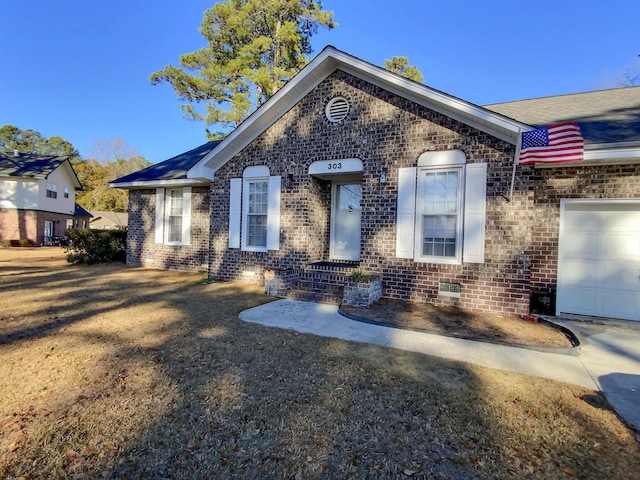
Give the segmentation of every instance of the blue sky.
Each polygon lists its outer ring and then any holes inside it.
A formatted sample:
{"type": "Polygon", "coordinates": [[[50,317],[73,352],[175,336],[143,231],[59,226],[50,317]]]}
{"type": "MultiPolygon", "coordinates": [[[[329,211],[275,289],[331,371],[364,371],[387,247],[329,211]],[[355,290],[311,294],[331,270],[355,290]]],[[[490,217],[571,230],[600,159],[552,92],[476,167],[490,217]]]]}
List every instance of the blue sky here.
{"type": "MultiPolygon", "coordinates": [[[[214,5],[213,0],[156,0],[152,2],[121,0],[98,2],[83,0],[4,0],[0,22],[5,54],[0,62],[0,125],[9,124],[38,131],[45,136],[60,136],[72,143],[84,157],[89,155],[94,141],[121,138],[154,164],[206,142],[203,123],[183,119],[178,100],[169,85],[151,86],[148,75],[168,64],[178,65],[178,56],[205,46],[198,30],[204,10],[214,5]]],[[[540,0],[534,2],[496,1],[356,0],[324,0],[324,9],[334,11],[337,29],[319,32],[311,41],[316,54],[329,44],[379,66],[394,55],[404,55],[423,72],[427,85],[480,105],[491,103],[599,89],[637,62],[640,51],[640,2],[636,0],[613,0],[609,2],[540,0]]]]}

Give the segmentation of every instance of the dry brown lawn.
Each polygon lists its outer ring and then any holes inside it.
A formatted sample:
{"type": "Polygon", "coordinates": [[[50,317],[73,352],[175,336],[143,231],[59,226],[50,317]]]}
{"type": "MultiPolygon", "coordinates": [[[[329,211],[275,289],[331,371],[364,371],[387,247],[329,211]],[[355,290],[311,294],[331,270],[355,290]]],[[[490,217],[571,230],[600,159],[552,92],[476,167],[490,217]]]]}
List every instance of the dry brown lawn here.
{"type": "Polygon", "coordinates": [[[598,393],[564,384],[386,348],[294,333],[238,321],[239,311],[269,301],[260,288],[232,283],[205,283],[199,275],[128,268],[118,264],[88,267],[67,265],[59,249],[0,249],[0,478],[50,478],[311,479],[316,478],[393,479],[426,478],[639,478],[640,454],[635,436],[617,417],[598,393]]]}

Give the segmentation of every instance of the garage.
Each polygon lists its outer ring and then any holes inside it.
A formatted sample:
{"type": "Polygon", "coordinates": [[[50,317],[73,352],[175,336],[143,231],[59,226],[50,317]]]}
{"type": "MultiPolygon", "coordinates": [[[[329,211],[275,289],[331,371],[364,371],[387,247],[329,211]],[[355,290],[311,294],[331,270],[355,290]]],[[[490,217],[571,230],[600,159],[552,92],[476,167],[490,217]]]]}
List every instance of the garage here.
{"type": "Polygon", "coordinates": [[[567,200],[561,200],[560,230],[558,260],[557,314],[568,313],[640,321],[640,201],[630,200],[567,200]]]}

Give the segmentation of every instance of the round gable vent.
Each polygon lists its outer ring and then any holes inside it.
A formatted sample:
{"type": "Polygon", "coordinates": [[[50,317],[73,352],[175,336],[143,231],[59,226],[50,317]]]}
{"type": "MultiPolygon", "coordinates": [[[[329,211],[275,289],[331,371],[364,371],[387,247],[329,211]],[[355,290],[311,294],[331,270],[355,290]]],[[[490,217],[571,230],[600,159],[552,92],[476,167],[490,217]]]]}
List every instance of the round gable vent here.
{"type": "Polygon", "coordinates": [[[329,121],[334,123],[342,121],[347,115],[349,113],[350,107],[349,103],[347,99],[343,97],[335,97],[329,101],[327,105],[325,110],[326,116],[329,121]]]}

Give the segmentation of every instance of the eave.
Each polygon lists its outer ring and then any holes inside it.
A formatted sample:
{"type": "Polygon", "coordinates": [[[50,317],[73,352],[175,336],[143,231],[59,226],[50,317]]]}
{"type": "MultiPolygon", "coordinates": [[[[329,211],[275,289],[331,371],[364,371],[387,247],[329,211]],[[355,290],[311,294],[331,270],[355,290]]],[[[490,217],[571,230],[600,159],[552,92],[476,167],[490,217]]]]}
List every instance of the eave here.
{"type": "Polygon", "coordinates": [[[194,187],[203,186],[208,186],[210,182],[209,180],[197,179],[170,179],[166,180],[139,181],[120,183],[109,183],[108,186],[112,188],[133,189],[149,189],[156,188],[179,187],[186,187],[190,186],[194,187]]]}

